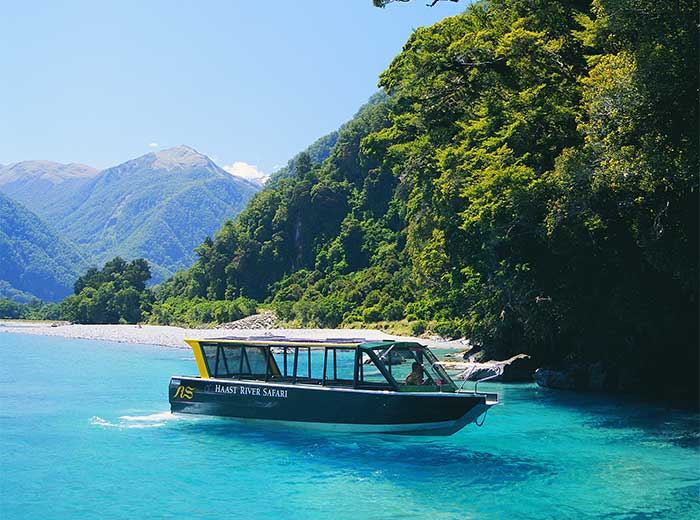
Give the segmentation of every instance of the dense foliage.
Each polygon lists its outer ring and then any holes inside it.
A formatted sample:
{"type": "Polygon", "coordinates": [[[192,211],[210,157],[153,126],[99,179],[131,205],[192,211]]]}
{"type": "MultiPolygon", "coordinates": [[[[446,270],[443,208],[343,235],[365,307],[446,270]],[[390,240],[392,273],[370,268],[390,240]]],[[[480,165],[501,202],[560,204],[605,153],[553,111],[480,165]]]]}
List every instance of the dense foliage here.
{"type": "Polygon", "coordinates": [[[623,360],[641,373],[653,371],[653,360],[673,355],[690,361],[693,375],[697,366],[698,72],[696,2],[665,3],[617,0],[602,0],[591,3],[493,1],[471,7],[467,14],[416,32],[380,81],[397,103],[389,130],[367,137],[364,148],[384,158],[383,167],[407,179],[407,247],[413,262],[413,272],[436,310],[462,318],[464,332],[502,356],[524,349],[549,362],[565,357],[620,365],[623,360]]]}
{"type": "Polygon", "coordinates": [[[149,313],[148,322],[152,324],[168,325],[197,326],[228,323],[256,313],[257,307],[257,302],[249,298],[241,297],[230,300],[206,300],[202,298],[189,299],[180,297],[170,297],[162,301],[154,302],[149,313]]]}
{"type": "Polygon", "coordinates": [[[468,336],[498,357],[528,351],[544,363],[600,361],[612,367],[626,366],[646,379],[652,375],[655,359],[677,357],[689,368],[682,377],[696,376],[698,337],[698,58],[697,1],[606,0],[559,2],[540,0],[494,0],[472,4],[464,14],[416,31],[379,81],[389,96],[378,96],[341,130],[327,158],[319,164],[307,153],[296,157],[293,176],[287,175],[256,196],[245,211],[197,249],[199,259],[189,271],[170,280],[164,287],[164,297],[231,299],[243,295],[271,302],[283,318],[301,323],[333,326],[343,323],[409,319],[420,329],[431,319],[446,334],[468,336]]]}
{"type": "Polygon", "coordinates": [[[60,320],[86,324],[124,324],[146,322],[153,324],[191,326],[221,324],[237,320],[255,313],[259,304],[253,299],[241,297],[230,300],[207,300],[203,298],[188,298],[165,295],[163,287],[147,288],[146,283],[151,277],[150,266],[146,260],[138,259],[128,262],[117,256],[104,265],[103,269],[91,268],[74,282],[74,294],[57,303],[46,303],[36,298],[30,298],[23,303],[0,295],[0,319],[60,320]]]}
{"type": "Polygon", "coordinates": [[[77,279],[74,285],[74,294],[60,303],[60,314],[62,319],[78,323],[136,323],[142,320],[142,314],[150,305],[150,294],[146,289],[146,283],[151,277],[150,267],[145,259],[138,259],[128,262],[119,257],[115,257],[104,265],[102,269],[91,268],[82,276],[77,279]]]}
{"type": "Polygon", "coordinates": [[[61,311],[59,303],[44,303],[39,300],[35,299],[25,302],[18,302],[8,298],[0,298],[0,318],[5,319],[44,320],[61,320],[61,311]]]}
{"type": "Polygon", "coordinates": [[[56,301],[70,294],[71,284],[84,265],[84,260],[74,247],[64,241],[44,222],[22,205],[0,193],[0,296],[27,302],[33,299],[56,301]]]}

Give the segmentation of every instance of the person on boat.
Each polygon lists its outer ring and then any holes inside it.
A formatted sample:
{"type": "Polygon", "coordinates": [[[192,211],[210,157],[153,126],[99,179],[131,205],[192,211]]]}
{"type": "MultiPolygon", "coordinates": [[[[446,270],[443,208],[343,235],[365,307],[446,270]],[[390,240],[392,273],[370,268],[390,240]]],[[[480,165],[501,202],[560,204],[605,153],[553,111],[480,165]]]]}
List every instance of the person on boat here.
{"type": "Polygon", "coordinates": [[[422,364],[416,361],[412,365],[412,372],[406,377],[405,382],[406,385],[416,386],[424,384],[424,372],[422,364]]]}

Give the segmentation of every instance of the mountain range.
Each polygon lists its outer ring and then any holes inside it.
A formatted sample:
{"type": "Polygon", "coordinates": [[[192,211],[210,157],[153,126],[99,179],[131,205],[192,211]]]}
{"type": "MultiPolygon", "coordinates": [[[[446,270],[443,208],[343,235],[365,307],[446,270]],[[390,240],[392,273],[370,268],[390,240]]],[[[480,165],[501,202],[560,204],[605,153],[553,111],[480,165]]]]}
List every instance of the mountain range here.
{"type": "MultiPolygon", "coordinates": [[[[98,266],[117,255],[127,259],[142,257],[148,260],[153,273],[153,281],[158,282],[193,263],[196,258],[194,250],[207,236],[213,235],[223,222],[239,213],[259,188],[256,184],[230,174],[218,166],[206,156],[187,146],[180,146],[148,154],[101,171],[81,163],[64,164],[48,161],[27,161],[0,167],[0,193],[5,193],[4,204],[23,208],[14,212],[34,227],[43,220],[43,229],[55,235],[54,241],[78,252],[85,261],[73,263],[74,268],[70,274],[61,272],[61,280],[73,277],[88,265],[98,266]]],[[[19,283],[17,278],[3,272],[0,278],[15,288],[45,299],[59,299],[65,291],[48,291],[32,283],[19,283]]],[[[19,219],[2,220],[0,232],[12,237],[19,219]]],[[[3,258],[18,249],[1,242],[0,254],[3,258]]],[[[31,271],[34,257],[20,256],[18,262],[31,271]]],[[[31,242],[25,232],[24,244],[31,242]]],[[[45,251],[49,258],[54,252],[45,251]]]]}
{"type": "Polygon", "coordinates": [[[99,170],[87,165],[75,163],[64,164],[52,161],[36,160],[28,160],[6,166],[0,166],[0,192],[17,201],[41,216],[49,216],[59,211],[64,205],[69,204],[72,199],[82,187],[99,174],[99,170]]]}

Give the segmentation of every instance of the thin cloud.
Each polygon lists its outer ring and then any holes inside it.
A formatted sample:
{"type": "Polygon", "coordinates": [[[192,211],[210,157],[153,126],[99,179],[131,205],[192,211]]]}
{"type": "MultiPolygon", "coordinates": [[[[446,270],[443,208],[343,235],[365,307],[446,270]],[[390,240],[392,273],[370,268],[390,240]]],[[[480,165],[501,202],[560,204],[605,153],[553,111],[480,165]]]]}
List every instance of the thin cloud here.
{"type": "Polygon", "coordinates": [[[160,146],[159,143],[153,142],[152,142],[148,144],[148,147],[152,148],[156,148],[160,146]]]}
{"type": "Polygon", "coordinates": [[[230,165],[223,166],[224,170],[233,175],[262,185],[269,177],[269,175],[259,169],[255,166],[241,161],[237,161],[230,165]]]}

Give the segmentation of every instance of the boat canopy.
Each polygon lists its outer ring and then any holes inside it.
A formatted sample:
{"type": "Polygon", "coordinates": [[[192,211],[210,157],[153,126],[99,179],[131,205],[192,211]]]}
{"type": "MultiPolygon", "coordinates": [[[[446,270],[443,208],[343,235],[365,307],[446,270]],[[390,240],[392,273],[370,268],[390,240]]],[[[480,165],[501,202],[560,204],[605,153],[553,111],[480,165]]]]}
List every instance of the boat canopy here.
{"type": "Polygon", "coordinates": [[[201,379],[238,379],[295,384],[307,384],[360,389],[388,390],[412,392],[438,391],[445,392],[456,392],[455,384],[440,365],[434,354],[426,347],[415,342],[394,340],[367,340],[360,338],[328,338],[324,339],[292,338],[277,336],[255,336],[185,340],[193,349],[201,379]]]}

